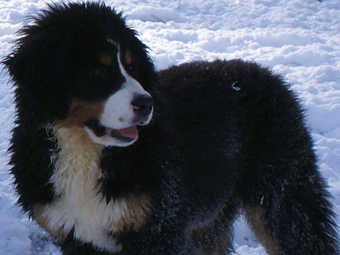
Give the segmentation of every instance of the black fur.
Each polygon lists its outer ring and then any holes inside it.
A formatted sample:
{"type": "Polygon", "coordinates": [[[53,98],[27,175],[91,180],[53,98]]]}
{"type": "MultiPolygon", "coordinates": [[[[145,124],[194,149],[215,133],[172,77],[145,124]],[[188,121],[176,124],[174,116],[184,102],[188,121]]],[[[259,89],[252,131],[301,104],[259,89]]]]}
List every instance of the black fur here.
{"type": "MultiPolygon", "coordinates": [[[[3,60],[14,82],[17,116],[10,147],[12,171],[21,206],[33,216],[34,205],[51,203],[55,198],[53,187],[49,181],[54,169],[50,160],[51,152],[57,148],[44,127],[54,121],[67,118],[72,99],[76,98],[92,102],[104,98],[116,90],[121,82],[117,75],[111,75],[109,83],[98,80],[103,86],[92,87],[89,74],[97,68],[91,61],[92,55],[104,49],[107,36],[111,36],[121,44],[132,50],[135,65],[130,74],[153,96],[155,113],[153,121],[147,126],[140,128],[139,140],[128,148],[106,147],[101,156],[101,166],[104,176],[99,184],[104,198],[108,201],[129,195],[149,194],[152,202],[152,210],[145,225],[141,229],[124,231],[112,234],[124,248],[118,254],[131,255],[226,254],[232,250],[232,223],[243,208],[249,217],[254,209],[263,212],[257,223],[267,235],[263,241],[272,241],[275,248],[267,250],[270,254],[289,255],[338,255],[337,229],[325,185],[317,169],[312,141],[305,124],[303,111],[297,98],[281,78],[256,64],[239,60],[187,63],[159,72],[157,82],[153,66],[147,54],[146,46],[138,40],[134,31],[127,28],[121,14],[102,4],[91,3],[70,5],[53,5],[36,18],[34,25],[27,26],[21,30],[16,50],[3,60]]],[[[89,243],[82,243],[70,234],[60,243],[64,254],[109,254],[98,250],[89,243]]]]}

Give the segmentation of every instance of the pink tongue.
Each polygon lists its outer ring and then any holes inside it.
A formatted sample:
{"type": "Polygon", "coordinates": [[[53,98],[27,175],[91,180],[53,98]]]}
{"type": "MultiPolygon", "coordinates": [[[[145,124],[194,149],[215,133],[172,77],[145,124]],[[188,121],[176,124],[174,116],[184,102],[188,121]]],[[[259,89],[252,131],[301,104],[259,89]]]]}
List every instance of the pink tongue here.
{"type": "Polygon", "coordinates": [[[130,127],[117,130],[115,129],[107,128],[107,134],[112,135],[110,136],[114,137],[116,133],[117,134],[121,135],[121,136],[134,139],[138,137],[138,131],[136,126],[132,126],[130,127]]]}
{"type": "Polygon", "coordinates": [[[137,138],[138,134],[138,131],[136,126],[133,126],[119,130],[121,135],[124,137],[133,138],[137,138]]]}

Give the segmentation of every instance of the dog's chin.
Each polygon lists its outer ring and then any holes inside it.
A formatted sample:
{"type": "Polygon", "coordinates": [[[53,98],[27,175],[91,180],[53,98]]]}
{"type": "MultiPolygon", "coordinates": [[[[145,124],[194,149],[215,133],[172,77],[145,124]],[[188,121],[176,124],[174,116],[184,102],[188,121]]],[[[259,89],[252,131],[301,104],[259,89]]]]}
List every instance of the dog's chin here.
{"type": "Polygon", "coordinates": [[[136,125],[133,125],[118,129],[103,126],[97,120],[91,119],[85,123],[84,128],[87,133],[93,142],[107,147],[110,146],[125,147],[130,145],[137,141],[138,137],[138,130],[136,125]]]}

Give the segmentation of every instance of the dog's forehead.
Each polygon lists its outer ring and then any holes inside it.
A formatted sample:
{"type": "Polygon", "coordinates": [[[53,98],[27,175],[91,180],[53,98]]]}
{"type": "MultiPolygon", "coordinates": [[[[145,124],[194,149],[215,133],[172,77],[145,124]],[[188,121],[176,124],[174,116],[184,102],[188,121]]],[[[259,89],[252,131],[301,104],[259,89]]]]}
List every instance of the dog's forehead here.
{"type": "Polygon", "coordinates": [[[104,52],[99,54],[99,59],[102,64],[106,66],[110,66],[112,62],[112,59],[111,54],[107,53],[108,52],[104,52]]]}
{"type": "Polygon", "coordinates": [[[117,54],[119,55],[119,44],[114,40],[110,38],[107,38],[105,44],[108,45],[100,48],[102,49],[99,49],[99,53],[96,53],[96,58],[97,56],[100,62],[100,63],[106,66],[110,66],[114,60],[113,61],[113,56],[117,54]],[[110,47],[107,47],[108,46],[110,47]]]}
{"type": "Polygon", "coordinates": [[[117,47],[119,50],[119,44],[117,42],[110,38],[107,38],[107,42],[112,45],[117,47]]]}
{"type": "MultiPolygon", "coordinates": [[[[119,56],[123,60],[126,65],[130,65],[132,62],[132,54],[130,50],[131,49],[121,49],[120,45],[114,40],[110,38],[107,38],[107,43],[108,41],[109,45],[113,46],[117,52],[117,55],[115,56],[119,56]]],[[[100,53],[99,54],[99,59],[101,63],[107,66],[110,66],[112,62],[112,53],[111,55],[108,51],[104,51],[100,53]]]]}

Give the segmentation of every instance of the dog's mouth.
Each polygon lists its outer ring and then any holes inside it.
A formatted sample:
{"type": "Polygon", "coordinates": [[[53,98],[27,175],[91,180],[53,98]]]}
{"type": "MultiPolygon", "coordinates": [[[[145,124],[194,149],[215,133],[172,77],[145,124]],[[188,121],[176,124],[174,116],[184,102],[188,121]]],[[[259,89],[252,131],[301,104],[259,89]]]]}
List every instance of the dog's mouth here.
{"type": "Polygon", "coordinates": [[[86,126],[91,129],[94,134],[99,138],[106,136],[106,135],[112,138],[120,140],[120,141],[128,143],[133,141],[137,139],[138,137],[138,130],[136,125],[133,125],[125,128],[117,129],[106,127],[100,124],[98,120],[94,119],[91,119],[85,122],[85,126],[86,126]]]}

